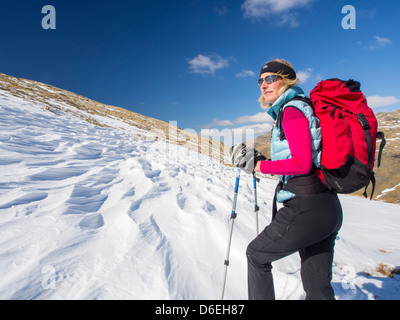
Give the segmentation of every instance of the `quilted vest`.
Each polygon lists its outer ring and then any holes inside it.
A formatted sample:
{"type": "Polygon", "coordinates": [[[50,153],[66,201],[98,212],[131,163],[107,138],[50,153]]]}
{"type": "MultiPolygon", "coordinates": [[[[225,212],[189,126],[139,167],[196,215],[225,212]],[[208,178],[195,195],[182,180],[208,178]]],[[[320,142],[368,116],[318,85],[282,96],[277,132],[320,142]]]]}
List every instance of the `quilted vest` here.
{"type": "MultiPolygon", "coordinates": [[[[275,121],[272,132],[271,139],[271,160],[275,161],[278,160],[284,160],[292,158],[287,139],[281,140],[281,130],[283,130],[276,121],[280,110],[283,106],[283,110],[289,106],[297,108],[308,118],[312,142],[312,157],[314,165],[318,168],[320,167],[321,155],[321,142],[322,140],[319,119],[315,116],[314,111],[307,103],[297,100],[291,101],[289,104],[285,105],[285,103],[296,96],[305,97],[303,90],[297,86],[289,88],[284,94],[283,93],[267,112],[275,121]]],[[[277,195],[277,201],[281,203],[294,197],[296,195],[286,190],[281,190],[277,195]]],[[[285,183],[294,176],[279,176],[280,181],[285,183]]]]}

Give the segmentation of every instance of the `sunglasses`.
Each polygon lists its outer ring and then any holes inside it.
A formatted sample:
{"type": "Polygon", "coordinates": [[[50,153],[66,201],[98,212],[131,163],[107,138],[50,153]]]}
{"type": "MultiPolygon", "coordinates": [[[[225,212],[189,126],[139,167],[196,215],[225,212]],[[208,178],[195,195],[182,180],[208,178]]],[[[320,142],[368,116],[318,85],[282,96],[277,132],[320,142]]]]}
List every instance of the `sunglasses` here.
{"type": "Polygon", "coordinates": [[[278,75],[269,75],[264,78],[260,78],[258,81],[258,85],[261,87],[264,81],[268,84],[270,84],[275,82],[280,78],[282,78],[278,75]]]}

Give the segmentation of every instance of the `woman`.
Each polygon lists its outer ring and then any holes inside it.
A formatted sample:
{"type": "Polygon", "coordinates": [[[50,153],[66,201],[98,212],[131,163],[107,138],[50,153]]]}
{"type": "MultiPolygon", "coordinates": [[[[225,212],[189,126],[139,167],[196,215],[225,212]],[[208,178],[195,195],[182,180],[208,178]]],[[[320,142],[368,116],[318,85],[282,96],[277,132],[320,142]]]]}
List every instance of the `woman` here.
{"type": "Polygon", "coordinates": [[[275,299],[271,263],[298,251],[301,258],[301,277],[307,299],[335,299],[331,281],[335,239],[342,223],[342,209],[337,195],[327,190],[320,178],[321,138],[319,123],[301,88],[297,86],[298,80],[293,66],[285,60],[273,60],[264,65],[260,73],[259,84],[262,95],[260,99],[261,106],[268,109],[267,113],[275,120],[271,138],[271,161],[267,161],[257,150],[247,150],[244,145],[232,148],[232,158],[234,165],[250,173],[257,172],[279,175],[280,182],[277,188],[274,201],[284,204],[278,212],[275,206],[272,223],[247,247],[248,271],[248,287],[249,299],[275,299]]]}

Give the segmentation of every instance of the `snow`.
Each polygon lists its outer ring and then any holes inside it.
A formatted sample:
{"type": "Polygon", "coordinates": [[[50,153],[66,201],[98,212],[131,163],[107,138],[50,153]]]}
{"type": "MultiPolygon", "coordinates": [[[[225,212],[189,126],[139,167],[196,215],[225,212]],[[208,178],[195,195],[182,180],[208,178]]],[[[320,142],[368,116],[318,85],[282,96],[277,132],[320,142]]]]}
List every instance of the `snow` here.
{"type": "MultiPolygon", "coordinates": [[[[0,299],[86,299],[212,300],[220,298],[236,171],[191,150],[157,141],[142,141],[134,137],[135,129],[119,130],[95,126],[71,115],[43,110],[38,106],[0,90],[0,299]]],[[[393,268],[399,266],[400,256],[400,206],[351,196],[341,196],[344,213],[344,224],[337,240],[334,265],[333,285],[337,299],[400,299],[400,276],[386,277],[375,271],[381,263],[393,268]]],[[[255,236],[252,177],[243,173],[240,184],[237,208],[238,217],[235,221],[225,295],[226,299],[247,300],[247,264],[245,254],[247,245],[255,236]]],[[[275,262],[273,269],[277,299],[304,299],[298,254],[275,262]]],[[[258,187],[258,200],[260,207],[260,227],[266,227],[270,221],[272,199],[276,181],[263,177],[258,187]]],[[[107,122],[119,122],[117,118],[109,118],[107,122]]],[[[124,124],[117,125],[113,127],[126,128],[124,124]]]]}

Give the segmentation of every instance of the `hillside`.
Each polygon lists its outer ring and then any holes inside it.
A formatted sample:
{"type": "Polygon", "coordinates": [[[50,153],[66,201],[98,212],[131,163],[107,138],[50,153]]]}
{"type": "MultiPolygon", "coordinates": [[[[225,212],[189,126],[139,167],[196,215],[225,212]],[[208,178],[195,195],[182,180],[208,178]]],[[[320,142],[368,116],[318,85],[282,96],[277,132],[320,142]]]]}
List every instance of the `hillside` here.
{"type": "Polygon", "coordinates": [[[384,132],[387,143],[385,147],[382,159],[382,164],[380,168],[376,169],[377,187],[376,199],[387,201],[387,202],[400,203],[400,109],[392,112],[382,112],[377,114],[378,124],[379,122],[379,130],[384,132]]]}
{"type": "Polygon", "coordinates": [[[227,154],[227,150],[221,142],[208,139],[191,132],[185,131],[171,123],[167,123],[163,121],[149,117],[118,107],[103,104],[72,92],[32,80],[22,79],[10,76],[0,73],[0,89],[10,92],[13,96],[21,98],[42,109],[50,111],[57,115],[69,114],[101,127],[120,129],[131,132],[136,139],[156,140],[165,141],[169,143],[183,146],[186,148],[200,152],[218,160],[222,163],[227,162],[223,154],[227,154]]]}

